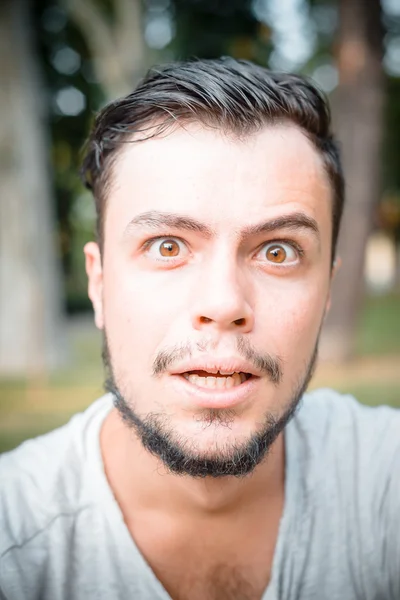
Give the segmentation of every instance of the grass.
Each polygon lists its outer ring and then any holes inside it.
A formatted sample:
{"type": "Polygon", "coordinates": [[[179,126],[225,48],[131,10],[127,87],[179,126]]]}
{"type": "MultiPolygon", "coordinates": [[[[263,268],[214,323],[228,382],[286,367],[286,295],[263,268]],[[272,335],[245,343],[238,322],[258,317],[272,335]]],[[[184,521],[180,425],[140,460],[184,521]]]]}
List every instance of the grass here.
{"type": "MultiPolygon", "coordinates": [[[[0,452],[11,449],[26,439],[37,436],[63,424],[75,413],[86,408],[91,402],[102,395],[103,374],[100,357],[100,335],[94,328],[78,321],[71,325],[70,333],[73,362],[69,368],[59,371],[48,378],[0,380],[0,452]]],[[[352,394],[360,401],[368,405],[388,404],[400,408],[400,295],[370,298],[366,301],[360,320],[356,343],[358,352],[356,360],[345,366],[320,365],[310,387],[332,387],[339,391],[352,394]]]]}
{"type": "Polygon", "coordinates": [[[400,294],[391,294],[386,296],[371,296],[366,298],[365,304],[360,316],[356,341],[356,351],[358,356],[377,355],[400,354],[400,294]]]}

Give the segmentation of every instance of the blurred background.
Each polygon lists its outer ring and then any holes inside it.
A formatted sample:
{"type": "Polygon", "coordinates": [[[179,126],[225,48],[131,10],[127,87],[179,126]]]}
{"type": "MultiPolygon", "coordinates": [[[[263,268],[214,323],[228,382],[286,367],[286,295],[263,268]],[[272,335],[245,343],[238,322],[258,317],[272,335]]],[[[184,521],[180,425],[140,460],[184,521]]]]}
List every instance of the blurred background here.
{"type": "Polygon", "coordinates": [[[336,134],[341,142],[348,189],[340,246],[343,266],[335,282],[333,305],[321,339],[321,361],[311,387],[328,386],[355,394],[363,403],[400,405],[400,0],[2,0],[0,4],[0,439],[0,452],[61,424],[102,394],[101,336],[95,329],[87,295],[82,246],[93,237],[95,216],[92,198],[82,187],[78,175],[82,146],[96,111],[108,101],[129,92],[150,65],[176,59],[229,55],[249,59],[276,69],[307,74],[330,96],[336,134]]]}

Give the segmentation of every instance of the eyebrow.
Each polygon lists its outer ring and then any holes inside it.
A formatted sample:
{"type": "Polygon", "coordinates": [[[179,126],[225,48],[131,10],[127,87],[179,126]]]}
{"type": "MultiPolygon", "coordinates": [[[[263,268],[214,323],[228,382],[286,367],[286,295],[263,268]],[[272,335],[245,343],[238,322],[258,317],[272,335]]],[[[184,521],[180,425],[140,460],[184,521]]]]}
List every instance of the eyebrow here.
{"type": "MultiPolygon", "coordinates": [[[[188,216],[156,211],[149,211],[140,214],[133,218],[128,225],[125,231],[124,236],[129,234],[132,229],[141,228],[143,227],[158,230],[164,228],[176,229],[199,233],[208,238],[215,236],[217,232],[205,224],[188,216]]],[[[320,233],[316,220],[309,216],[301,212],[297,212],[286,215],[283,215],[258,224],[245,226],[243,229],[236,231],[237,238],[242,242],[249,237],[272,232],[280,229],[303,230],[311,231],[320,242],[320,233]]]]}
{"type": "Polygon", "coordinates": [[[210,238],[215,235],[215,231],[208,226],[190,217],[182,215],[177,215],[173,213],[169,213],[156,211],[149,211],[140,214],[133,218],[128,225],[124,233],[129,235],[132,228],[141,228],[158,229],[165,228],[177,229],[200,233],[205,237],[210,238]]]}

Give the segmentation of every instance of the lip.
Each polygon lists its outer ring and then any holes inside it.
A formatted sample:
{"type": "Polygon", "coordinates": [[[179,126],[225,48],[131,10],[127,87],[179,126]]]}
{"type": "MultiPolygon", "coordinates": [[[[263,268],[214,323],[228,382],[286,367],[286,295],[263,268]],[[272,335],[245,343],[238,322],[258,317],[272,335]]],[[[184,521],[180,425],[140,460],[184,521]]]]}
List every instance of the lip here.
{"type": "Polygon", "coordinates": [[[232,408],[244,402],[251,400],[259,385],[261,380],[259,376],[254,376],[237,386],[229,389],[220,389],[202,388],[195,385],[189,381],[181,374],[171,374],[169,377],[175,389],[179,395],[188,397],[195,404],[200,407],[217,409],[232,408]]]}
{"type": "Polygon", "coordinates": [[[211,358],[209,355],[201,358],[188,360],[177,365],[174,368],[170,373],[172,375],[181,375],[186,372],[193,371],[207,371],[210,375],[219,373],[223,374],[227,374],[235,372],[241,372],[248,373],[259,378],[263,374],[250,363],[234,357],[219,358],[211,358]]]}

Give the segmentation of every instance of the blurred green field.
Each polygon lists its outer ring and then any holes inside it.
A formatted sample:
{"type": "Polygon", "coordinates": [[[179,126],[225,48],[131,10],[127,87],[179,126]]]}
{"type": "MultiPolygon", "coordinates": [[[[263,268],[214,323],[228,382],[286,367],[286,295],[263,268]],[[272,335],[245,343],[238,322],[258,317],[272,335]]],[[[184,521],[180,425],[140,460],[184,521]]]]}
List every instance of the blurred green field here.
{"type": "MultiPolygon", "coordinates": [[[[26,439],[46,432],[64,423],[75,413],[85,408],[103,393],[103,372],[100,356],[101,336],[94,328],[89,318],[78,318],[71,321],[69,332],[72,361],[71,365],[48,378],[34,378],[23,380],[0,380],[0,452],[11,449],[26,439]]],[[[400,294],[387,296],[367,298],[361,314],[356,338],[357,358],[347,365],[339,367],[327,364],[320,364],[310,387],[332,387],[336,390],[352,394],[362,402],[369,405],[388,404],[400,408],[400,294]]]]}

